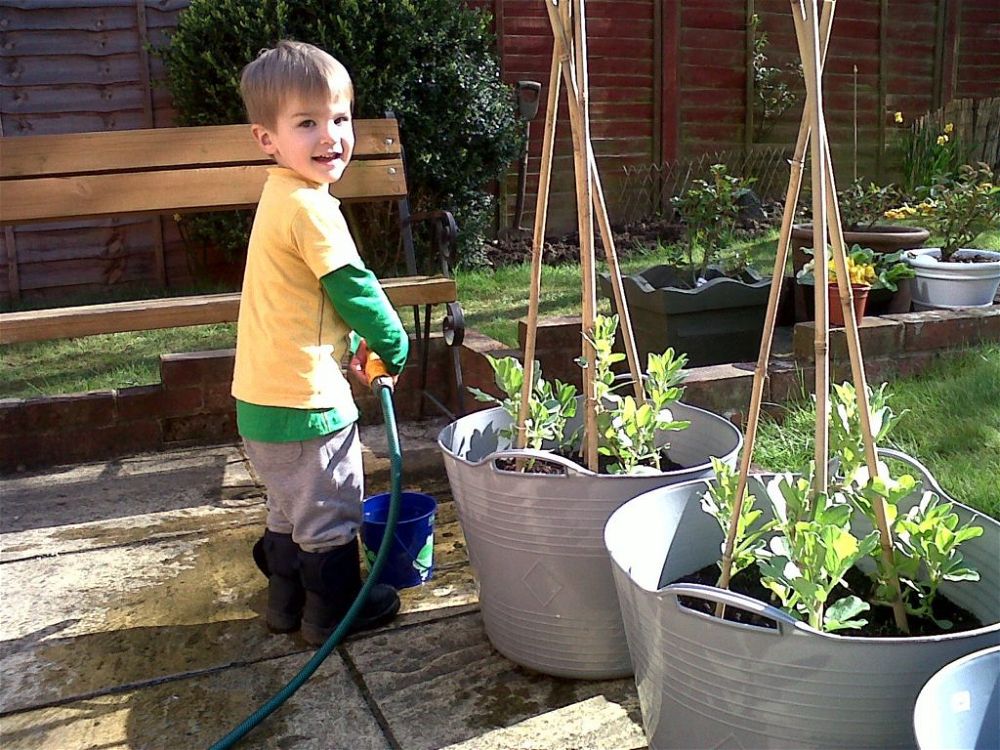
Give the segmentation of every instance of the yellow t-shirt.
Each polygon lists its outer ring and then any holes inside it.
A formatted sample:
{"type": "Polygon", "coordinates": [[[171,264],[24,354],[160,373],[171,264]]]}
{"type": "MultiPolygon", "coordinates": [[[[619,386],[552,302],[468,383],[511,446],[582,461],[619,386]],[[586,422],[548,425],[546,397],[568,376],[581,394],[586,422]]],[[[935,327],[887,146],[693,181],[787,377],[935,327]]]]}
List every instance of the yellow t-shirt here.
{"type": "Polygon", "coordinates": [[[340,363],[347,350],[349,328],[335,310],[319,278],[346,265],[362,265],[337,199],[329,193],[327,186],[306,180],[289,168],[269,168],[250,238],[238,322],[235,368],[232,395],[239,400],[254,404],[302,409],[337,408],[345,422],[357,419],[357,410],[340,363]]]}

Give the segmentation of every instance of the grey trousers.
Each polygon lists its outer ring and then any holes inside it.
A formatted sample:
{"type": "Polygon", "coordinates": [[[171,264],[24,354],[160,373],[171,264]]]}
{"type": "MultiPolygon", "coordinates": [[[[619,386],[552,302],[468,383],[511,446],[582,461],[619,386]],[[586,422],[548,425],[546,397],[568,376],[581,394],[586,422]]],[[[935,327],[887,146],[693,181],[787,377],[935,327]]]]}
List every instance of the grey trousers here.
{"type": "Polygon", "coordinates": [[[254,469],[267,489],[267,528],[276,533],[291,534],[293,541],[307,552],[322,552],[349,542],[358,532],[361,522],[361,505],[363,494],[363,468],[361,446],[357,425],[353,424],[335,433],[305,441],[278,443],[243,440],[254,469]]]}

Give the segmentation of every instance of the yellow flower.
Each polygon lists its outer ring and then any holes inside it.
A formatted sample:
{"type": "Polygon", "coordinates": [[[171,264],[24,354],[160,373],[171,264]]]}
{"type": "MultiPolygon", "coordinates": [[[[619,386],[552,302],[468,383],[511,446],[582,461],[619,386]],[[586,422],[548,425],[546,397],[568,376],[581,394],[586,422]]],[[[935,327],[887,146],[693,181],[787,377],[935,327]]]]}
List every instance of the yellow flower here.
{"type": "Polygon", "coordinates": [[[901,111],[896,111],[894,114],[894,119],[895,123],[899,124],[903,123],[903,115],[901,111]]]}
{"type": "Polygon", "coordinates": [[[954,128],[954,124],[950,122],[945,125],[944,129],[944,133],[946,134],[950,134],[953,132],[954,128]]]}
{"type": "Polygon", "coordinates": [[[181,215],[178,213],[174,213],[173,215],[173,219],[176,223],[181,221],[181,215]]]}
{"type": "Polygon", "coordinates": [[[948,135],[944,134],[937,137],[937,145],[941,146],[945,145],[949,140],[948,135]]]}

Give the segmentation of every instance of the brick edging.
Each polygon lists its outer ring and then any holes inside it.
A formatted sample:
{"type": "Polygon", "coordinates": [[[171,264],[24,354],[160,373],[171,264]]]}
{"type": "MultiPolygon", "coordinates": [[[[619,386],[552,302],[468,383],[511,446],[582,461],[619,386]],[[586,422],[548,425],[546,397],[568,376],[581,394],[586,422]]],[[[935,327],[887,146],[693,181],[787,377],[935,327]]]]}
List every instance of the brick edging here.
{"type": "MultiPolygon", "coordinates": [[[[229,391],[234,361],[234,349],[165,355],[161,356],[161,384],[50,397],[0,400],[0,473],[120,457],[181,446],[214,444],[236,440],[235,411],[229,391]]],[[[938,310],[864,319],[859,329],[867,375],[872,382],[914,373],[961,347],[1000,340],[1000,306],[957,311],[938,310]]],[[[754,363],[691,368],[684,401],[721,414],[741,426],[750,400],[754,363]]],[[[794,327],[792,359],[777,359],[769,366],[764,401],[779,404],[812,390],[815,324],[802,322],[794,327]]],[[[546,377],[580,383],[580,370],[572,361],[579,355],[580,317],[562,317],[539,321],[536,355],[546,377]]],[[[468,331],[460,353],[465,384],[497,394],[486,354],[519,356],[519,352],[475,331],[468,331]]],[[[455,410],[456,402],[450,354],[439,335],[432,338],[428,379],[435,396],[455,410]]],[[[396,399],[397,415],[401,420],[417,418],[417,368],[411,364],[401,377],[396,399]]],[[[844,330],[834,330],[829,338],[832,380],[850,379],[844,330]]],[[[355,393],[365,423],[380,422],[380,409],[372,394],[357,386],[355,393]]],[[[475,409],[481,405],[466,397],[466,408],[475,409]]]]}

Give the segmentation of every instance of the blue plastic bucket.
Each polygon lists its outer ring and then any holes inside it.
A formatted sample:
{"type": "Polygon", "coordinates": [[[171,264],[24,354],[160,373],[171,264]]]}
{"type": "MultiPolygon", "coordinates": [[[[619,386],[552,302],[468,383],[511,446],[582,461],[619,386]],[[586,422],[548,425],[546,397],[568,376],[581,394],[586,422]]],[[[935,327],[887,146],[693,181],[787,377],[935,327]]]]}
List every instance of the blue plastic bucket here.
{"type": "MultiPolygon", "coordinates": [[[[437,503],[432,496],[414,492],[402,492],[400,499],[400,512],[394,539],[377,582],[388,584],[398,589],[420,585],[432,577],[433,569],[433,547],[434,525],[437,503]]],[[[363,503],[363,515],[360,535],[365,559],[370,571],[383,540],[391,497],[388,492],[368,497],[363,503]]]]}

